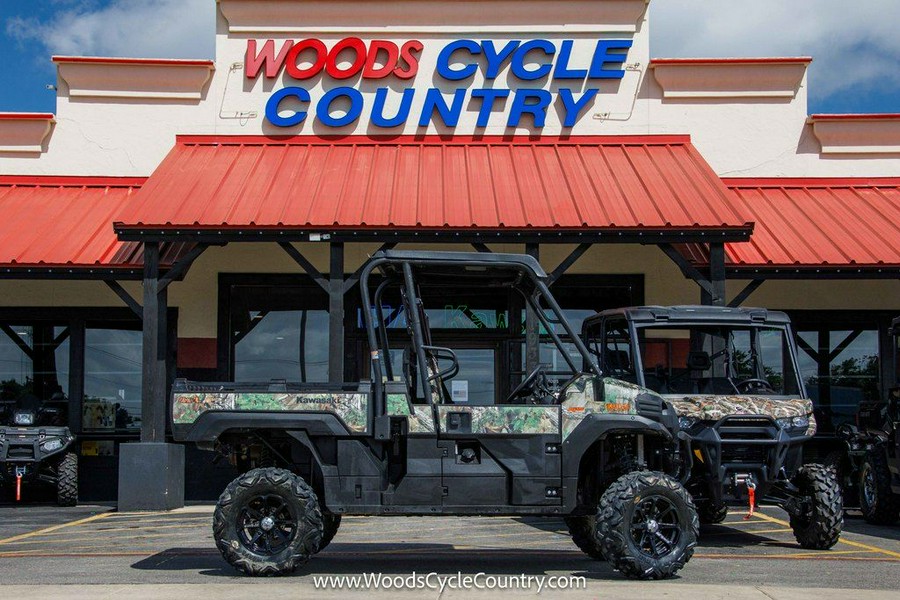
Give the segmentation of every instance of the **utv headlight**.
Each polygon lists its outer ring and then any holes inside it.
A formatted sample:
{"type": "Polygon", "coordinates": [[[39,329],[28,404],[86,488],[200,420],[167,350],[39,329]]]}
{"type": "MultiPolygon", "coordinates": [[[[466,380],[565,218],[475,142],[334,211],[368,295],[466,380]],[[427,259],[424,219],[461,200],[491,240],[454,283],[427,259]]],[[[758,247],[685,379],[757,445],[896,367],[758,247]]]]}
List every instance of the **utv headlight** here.
{"type": "Polygon", "coordinates": [[[790,428],[805,429],[809,427],[809,420],[808,416],[796,416],[794,417],[786,417],[777,419],[776,421],[779,426],[784,429],[790,428]]]}
{"type": "Polygon", "coordinates": [[[698,422],[698,418],[687,416],[680,416],[679,419],[679,428],[682,430],[687,430],[689,429],[698,422]]]}
{"type": "Polygon", "coordinates": [[[19,412],[14,415],[14,421],[15,425],[30,426],[34,424],[34,413],[28,412],[19,412]]]}
{"type": "Polygon", "coordinates": [[[63,444],[62,440],[57,438],[47,440],[41,444],[41,448],[46,452],[52,452],[58,450],[62,448],[63,444]]]}

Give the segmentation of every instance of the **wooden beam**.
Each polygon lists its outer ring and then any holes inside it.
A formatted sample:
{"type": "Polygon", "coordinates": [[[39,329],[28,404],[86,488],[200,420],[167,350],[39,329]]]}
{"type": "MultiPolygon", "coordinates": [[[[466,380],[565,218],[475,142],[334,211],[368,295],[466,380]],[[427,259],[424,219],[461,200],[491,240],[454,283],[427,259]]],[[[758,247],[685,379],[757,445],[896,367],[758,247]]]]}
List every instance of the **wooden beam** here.
{"type": "Polygon", "coordinates": [[[164,290],[167,286],[178,278],[184,276],[192,264],[209,246],[209,244],[203,243],[199,243],[183,256],[177,260],[167,272],[159,280],[159,291],[164,290]]]}
{"type": "Polygon", "coordinates": [[[577,246],[553,271],[549,276],[547,286],[551,285],[571,267],[585,252],[591,248],[592,244],[588,243],[582,243],[577,246]]]}
{"type": "Polygon", "coordinates": [[[740,306],[766,281],[762,279],[755,279],[748,283],[728,304],[729,307],[735,308],[740,306]]]}
{"type": "Polygon", "coordinates": [[[470,245],[477,251],[483,253],[492,253],[492,251],[486,244],[482,243],[475,242],[470,245]]]}
{"type": "Polygon", "coordinates": [[[0,331],[6,334],[15,345],[32,360],[34,360],[34,353],[32,348],[6,323],[0,323],[0,331]]]}
{"type": "Polygon", "coordinates": [[[670,244],[666,243],[661,243],[657,245],[679,268],[685,277],[694,281],[700,286],[702,290],[708,294],[713,295],[713,289],[711,284],[707,278],[692,264],[670,244]]]}
{"type": "Polygon", "coordinates": [[[319,272],[311,262],[307,260],[299,250],[289,242],[279,242],[279,246],[320,286],[326,293],[330,293],[330,286],[326,277],[320,272],[319,272]]]}
{"type": "Polygon", "coordinates": [[[133,298],[123,286],[115,280],[104,280],[104,282],[141,320],[143,317],[143,309],[139,302],[133,298]]]}

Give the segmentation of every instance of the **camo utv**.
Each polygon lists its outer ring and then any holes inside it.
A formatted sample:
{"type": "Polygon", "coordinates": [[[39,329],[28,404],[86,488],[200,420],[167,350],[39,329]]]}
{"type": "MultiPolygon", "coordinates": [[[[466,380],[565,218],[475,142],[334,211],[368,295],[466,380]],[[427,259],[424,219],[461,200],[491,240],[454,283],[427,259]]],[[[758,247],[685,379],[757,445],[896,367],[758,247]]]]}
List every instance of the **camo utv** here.
{"type": "Polygon", "coordinates": [[[658,392],[678,413],[685,469],[680,478],[695,499],[701,522],[714,523],[724,520],[730,502],[745,502],[753,512],[757,499],[778,504],[788,512],[796,540],[805,548],[826,549],[837,543],[843,524],[842,494],[834,469],[816,464],[803,464],[802,447],[817,431],[812,402],[808,399],[798,372],[795,345],[787,315],[762,309],[691,306],[662,307],[650,306],[605,311],[584,321],[583,336],[593,358],[605,374],[658,392]]]}
{"type": "MultiPolygon", "coordinates": [[[[340,384],[265,383],[255,384],[176,382],[172,410],[174,436],[225,455],[242,473],[221,495],[214,516],[214,536],[224,558],[236,568],[253,576],[289,573],[332,541],[343,515],[524,515],[565,517],[576,544],[593,558],[607,560],[625,576],[642,579],[672,577],[692,556],[699,525],[692,498],[672,475],[682,470],[675,413],[658,394],[602,375],[548,289],[548,277],[532,257],[499,254],[384,251],[375,254],[360,272],[362,314],[370,353],[370,379],[340,384]],[[490,404],[474,405],[449,392],[464,365],[452,349],[434,345],[429,320],[445,305],[427,306],[420,288],[441,291],[475,289],[518,300],[517,315],[530,306],[574,376],[560,387],[549,385],[546,365],[535,366],[507,395],[490,404]]],[[[519,336],[522,322],[516,316],[508,331],[519,336]]]]}

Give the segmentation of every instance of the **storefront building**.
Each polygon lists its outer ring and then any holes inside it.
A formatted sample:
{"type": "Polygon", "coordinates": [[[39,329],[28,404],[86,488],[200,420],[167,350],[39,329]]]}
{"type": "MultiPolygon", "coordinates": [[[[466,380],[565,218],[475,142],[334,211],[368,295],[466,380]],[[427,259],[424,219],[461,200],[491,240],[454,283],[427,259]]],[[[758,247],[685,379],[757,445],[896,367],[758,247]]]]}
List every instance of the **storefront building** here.
{"type": "MultiPolygon", "coordinates": [[[[166,390],[176,376],[207,381],[353,381],[369,376],[356,273],[368,255],[383,247],[530,252],[554,275],[553,293],[576,322],[599,309],[638,304],[744,304],[789,311],[798,331],[802,372],[826,435],[893,379],[898,365],[887,364],[887,327],[900,310],[900,115],[807,115],[807,58],[711,59],[652,59],[646,0],[431,2],[218,0],[215,61],[53,57],[58,73],[58,108],[55,114],[0,114],[0,375],[4,402],[28,393],[67,405],[69,424],[79,437],[83,500],[116,499],[123,446],[166,442],[166,390]]],[[[436,297],[430,325],[473,366],[463,377],[469,402],[489,404],[503,399],[531,361],[554,361],[554,356],[523,356],[524,337],[541,335],[509,298],[469,293],[436,297]]],[[[214,498],[234,472],[189,448],[184,465],[187,500],[214,498]]]]}

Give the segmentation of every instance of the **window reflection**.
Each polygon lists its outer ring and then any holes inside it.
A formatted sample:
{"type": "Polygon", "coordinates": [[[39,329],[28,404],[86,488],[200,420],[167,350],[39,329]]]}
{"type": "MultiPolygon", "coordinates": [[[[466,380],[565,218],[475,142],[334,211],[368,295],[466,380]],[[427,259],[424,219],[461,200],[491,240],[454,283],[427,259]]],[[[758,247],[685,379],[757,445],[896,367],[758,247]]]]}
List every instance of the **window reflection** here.
{"type": "Polygon", "coordinates": [[[87,328],[85,332],[84,397],[82,408],[82,426],[85,431],[103,431],[136,429],[140,427],[141,418],[142,374],[142,332],[138,330],[87,328]]]}
{"type": "Polygon", "coordinates": [[[4,420],[16,407],[37,409],[42,407],[55,408],[59,411],[56,418],[63,426],[67,421],[67,402],[69,386],[69,328],[51,323],[18,324],[14,323],[0,323],[0,420],[4,420]]]}
{"type": "Polygon", "coordinates": [[[234,381],[267,381],[273,379],[282,379],[295,382],[323,382],[328,380],[328,338],[329,320],[327,310],[279,310],[275,311],[250,311],[248,324],[242,329],[236,329],[234,333],[234,381]]]}

